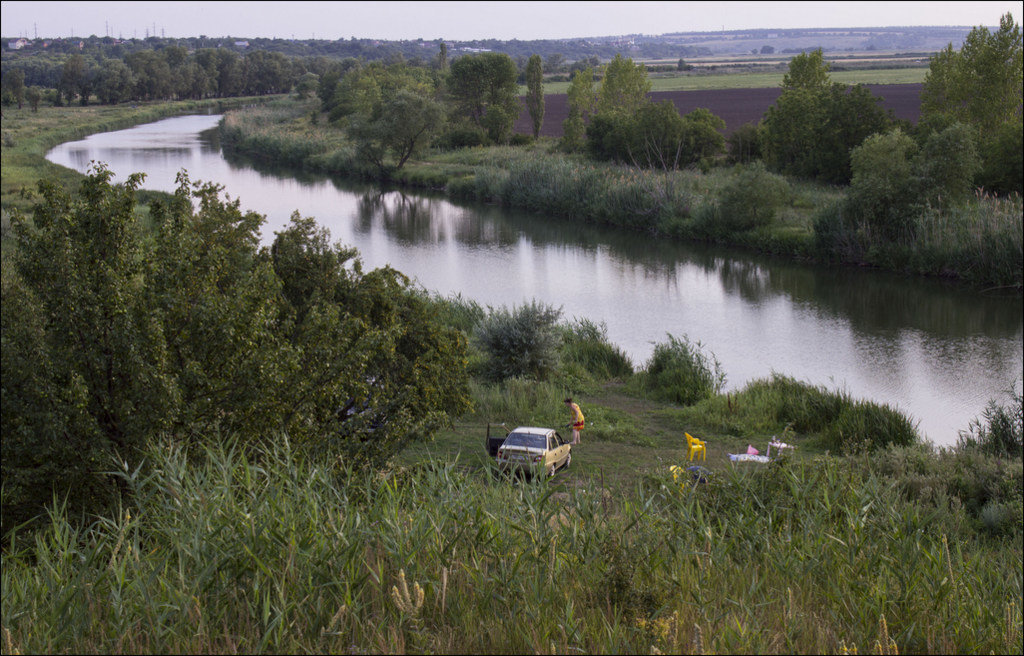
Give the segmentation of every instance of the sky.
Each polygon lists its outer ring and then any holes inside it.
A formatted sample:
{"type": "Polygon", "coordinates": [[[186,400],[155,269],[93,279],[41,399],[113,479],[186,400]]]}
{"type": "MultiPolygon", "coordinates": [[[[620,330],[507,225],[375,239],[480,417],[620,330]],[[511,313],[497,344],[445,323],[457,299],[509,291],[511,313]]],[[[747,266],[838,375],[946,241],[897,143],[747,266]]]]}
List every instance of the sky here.
{"type": "Polygon", "coordinates": [[[99,35],[126,38],[151,36],[182,37],[205,35],[213,38],[222,36],[312,39],[366,38],[392,40],[555,39],[633,34],[657,35],[672,32],[700,32],[760,28],[865,27],[954,25],[959,26],[997,26],[1001,16],[1010,12],[1020,26],[1023,2],[600,2],[302,2],[213,2],[57,2],[16,0],[2,2],[2,37],[44,38],[99,35]]]}

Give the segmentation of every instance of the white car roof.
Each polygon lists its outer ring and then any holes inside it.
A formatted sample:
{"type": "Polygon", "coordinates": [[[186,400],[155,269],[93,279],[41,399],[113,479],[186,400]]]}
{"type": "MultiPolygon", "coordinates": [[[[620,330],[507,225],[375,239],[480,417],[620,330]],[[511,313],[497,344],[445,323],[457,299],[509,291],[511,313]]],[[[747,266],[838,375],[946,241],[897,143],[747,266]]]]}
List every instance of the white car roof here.
{"type": "Polygon", "coordinates": [[[555,432],[554,429],[548,428],[532,427],[524,426],[515,428],[512,432],[515,433],[523,433],[540,435],[545,436],[553,432],[555,432]]]}

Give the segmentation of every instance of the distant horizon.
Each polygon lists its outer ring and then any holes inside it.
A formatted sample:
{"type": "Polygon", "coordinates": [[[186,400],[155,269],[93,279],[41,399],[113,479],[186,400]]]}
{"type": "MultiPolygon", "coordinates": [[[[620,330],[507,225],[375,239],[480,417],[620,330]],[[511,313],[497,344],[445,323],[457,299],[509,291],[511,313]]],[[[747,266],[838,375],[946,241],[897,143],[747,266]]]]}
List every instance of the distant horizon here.
{"type": "Polygon", "coordinates": [[[554,41],[644,35],[709,34],[765,30],[933,28],[995,27],[1003,15],[1009,13],[1021,24],[1021,2],[640,2],[317,2],[249,2],[242,13],[237,2],[66,2],[10,0],[1,3],[4,38],[55,39],[98,37],[137,39],[153,36],[165,38],[236,38],[332,41],[358,39],[389,41],[554,41]],[[864,24],[866,15],[876,19],[877,25],[864,24]]]}
{"type": "MultiPolygon", "coordinates": [[[[951,25],[845,26],[753,28],[739,28],[728,30],[718,30],[702,31],[694,30],[651,33],[598,34],[583,36],[555,38],[520,39],[502,39],[494,37],[469,39],[439,38],[391,39],[375,37],[303,38],[295,37],[268,37],[239,34],[176,36],[160,36],[152,34],[131,37],[119,36],[111,38],[123,41],[134,40],[143,40],[154,37],[164,39],[257,39],[295,41],[337,41],[364,40],[388,42],[431,42],[518,41],[526,43],[534,41],[575,41],[593,39],[609,39],[638,36],[649,37],[658,37],[693,34],[708,35],[738,33],[748,33],[760,31],[838,31],[924,29],[956,29],[969,30],[979,26],[971,25],[951,25]]],[[[64,40],[98,38],[102,39],[109,35],[40,36],[36,37],[0,33],[1,39],[54,40],[64,40]]],[[[998,28],[998,25],[982,25],[989,29],[998,28]]]]}

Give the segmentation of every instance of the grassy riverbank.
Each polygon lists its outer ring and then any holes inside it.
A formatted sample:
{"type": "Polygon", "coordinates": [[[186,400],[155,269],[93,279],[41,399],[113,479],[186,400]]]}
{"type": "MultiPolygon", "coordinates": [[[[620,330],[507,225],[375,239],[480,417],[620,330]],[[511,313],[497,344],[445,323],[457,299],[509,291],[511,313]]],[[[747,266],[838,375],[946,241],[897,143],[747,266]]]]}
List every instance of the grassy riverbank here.
{"type": "MultiPolygon", "coordinates": [[[[848,189],[769,174],[724,163],[672,172],[637,169],[559,152],[553,140],[540,139],[523,145],[466,148],[450,151],[431,150],[388,175],[388,182],[415,188],[443,189],[452,199],[496,203],[576,221],[608,225],[649,234],[653,237],[717,243],[802,259],[886,268],[906,274],[955,278],[977,286],[1021,289],[1024,282],[1021,253],[1024,245],[1024,206],[1019,196],[1000,199],[983,194],[946,209],[925,208],[916,219],[918,241],[846,248],[852,236],[837,241],[832,231],[848,189]]],[[[326,174],[377,180],[381,173],[362,162],[341,131],[324,125],[315,101],[283,99],[268,106],[227,115],[221,132],[226,151],[253,159],[326,174]]]]}
{"type": "Polygon", "coordinates": [[[48,162],[44,157],[50,149],[64,142],[80,139],[91,134],[122,129],[168,117],[193,113],[220,112],[266,100],[263,98],[232,98],[219,100],[144,103],[115,105],[67,106],[61,107],[41,106],[36,113],[27,105],[23,108],[5,107],[2,116],[2,148],[0,152],[2,175],[0,182],[0,202],[4,211],[17,207],[26,211],[32,202],[22,192],[34,192],[37,181],[44,179],[55,181],[65,186],[77,184],[83,176],[77,172],[48,162]]]}

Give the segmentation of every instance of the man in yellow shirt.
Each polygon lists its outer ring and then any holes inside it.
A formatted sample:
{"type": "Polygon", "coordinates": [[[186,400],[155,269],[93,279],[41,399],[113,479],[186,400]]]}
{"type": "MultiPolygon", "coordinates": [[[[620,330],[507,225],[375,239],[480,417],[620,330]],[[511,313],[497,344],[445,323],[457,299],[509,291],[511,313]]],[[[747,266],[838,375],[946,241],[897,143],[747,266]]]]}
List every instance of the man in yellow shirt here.
{"type": "Polygon", "coordinates": [[[564,401],[571,411],[571,424],[573,432],[573,439],[572,444],[576,445],[580,443],[580,432],[584,427],[584,416],[578,405],[574,403],[572,397],[564,399],[564,401]]]}

